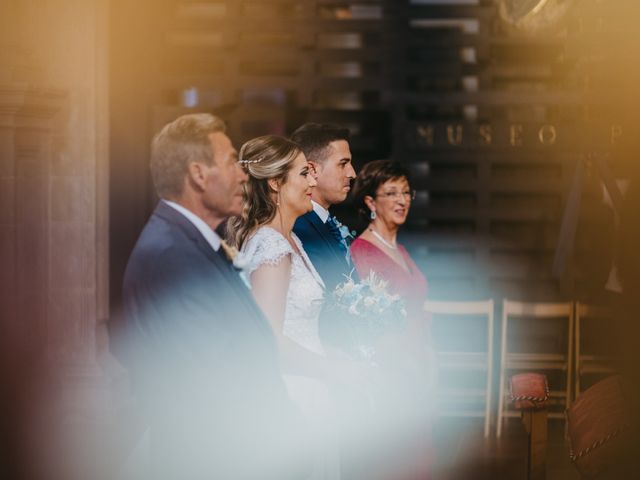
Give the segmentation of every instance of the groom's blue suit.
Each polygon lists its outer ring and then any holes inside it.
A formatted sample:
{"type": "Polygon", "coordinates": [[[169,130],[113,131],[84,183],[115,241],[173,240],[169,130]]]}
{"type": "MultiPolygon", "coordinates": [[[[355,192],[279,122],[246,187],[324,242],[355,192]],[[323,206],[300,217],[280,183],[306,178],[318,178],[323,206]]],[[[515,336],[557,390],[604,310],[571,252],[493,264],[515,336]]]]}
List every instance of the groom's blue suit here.
{"type": "Polygon", "coordinates": [[[325,284],[326,289],[330,292],[334,290],[337,284],[345,281],[345,275],[349,275],[352,269],[347,261],[338,241],[331,233],[328,227],[313,210],[295,220],[293,231],[300,239],[306,252],[325,284]]]}
{"type": "MultiPolygon", "coordinates": [[[[332,293],[337,285],[345,281],[347,276],[352,275],[357,281],[357,274],[349,264],[339,243],[326,224],[320,218],[315,211],[310,211],[296,220],[293,231],[299,237],[308,256],[324,282],[328,297],[332,293]]],[[[344,332],[340,331],[335,316],[330,315],[326,310],[321,313],[319,326],[320,334],[323,342],[337,346],[341,346],[343,342],[344,332]]]]}
{"type": "Polygon", "coordinates": [[[134,384],[151,428],[151,441],[156,450],[153,454],[161,478],[266,478],[281,478],[288,473],[279,468],[285,463],[296,461],[296,450],[284,451],[301,442],[297,432],[297,415],[288,397],[279,371],[275,341],[270,327],[234,268],[221,252],[216,252],[189,220],[166,203],[160,202],[141,234],[127,265],[123,289],[127,336],[125,340],[134,384]],[[278,445],[273,439],[286,439],[278,445]]]}

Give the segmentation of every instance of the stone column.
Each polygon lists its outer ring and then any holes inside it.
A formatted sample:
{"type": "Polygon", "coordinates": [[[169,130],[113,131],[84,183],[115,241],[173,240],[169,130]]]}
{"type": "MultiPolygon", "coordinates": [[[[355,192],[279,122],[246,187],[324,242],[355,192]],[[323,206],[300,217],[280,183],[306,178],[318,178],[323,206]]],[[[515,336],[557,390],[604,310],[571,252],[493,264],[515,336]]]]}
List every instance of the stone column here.
{"type": "MultiPolygon", "coordinates": [[[[0,380],[9,379],[8,392],[0,401],[0,424],[7,417],[9,426],[0,425],[0,441],[11,441],[24,437],[16,431],[34,418],[33,411],[55,404],[66,405],[73,415],[91,415],[104,411],[109,398],[100,362],[97,331],[101,321],[108,317],[108,61],[108,0],[3,0],[0,4],[0,329],[0,380]],[[42,377],[54,380],[55,389],[42,389],[42,377]],[[61,398],[71,398],[68,402],[57,402],[61,398]]],[[[17,469],[32,468],[36,462],[30,446],[20,445],[14,448],[24,456],[11,458],[17,469]]],[[[41,424],[33,438],[45,439],[41,424]]],[[[65,420],[51,415],[49,421],[65,420]]],[[[49,446],[54,446],[58,440],[50,439],[49,446]]]]}
{"type": "Polygon", "coordinates": [[[0,38],[0,140],[0,261],[2,265],[0,296],[9,329],[33,346],[34,335],[43,341],[50,361],[61,362],[75,370],[86,367],[96,355],[96,325],[108,315],[107,268],[108,173],[107,128],[107,2],[103,0],[43,0],[26,2],[9,0],[0,6],[1,29],[0,38]]]}
{"type": "Polygon", "coordinates": [[[0,296],[3,313],[5,338],[10,339],[10,347],[23,355],[43,353],[47,346],[51,278],[50,274],[51,246],[50,223],[50,201],[53,139],[59,136],[56,120],[64,109],[67,99],[65,91],[52,89],[38,89],[26,84],[0,85],[0,150],[2,154],[0,161],[0,246],[0,296]]]}

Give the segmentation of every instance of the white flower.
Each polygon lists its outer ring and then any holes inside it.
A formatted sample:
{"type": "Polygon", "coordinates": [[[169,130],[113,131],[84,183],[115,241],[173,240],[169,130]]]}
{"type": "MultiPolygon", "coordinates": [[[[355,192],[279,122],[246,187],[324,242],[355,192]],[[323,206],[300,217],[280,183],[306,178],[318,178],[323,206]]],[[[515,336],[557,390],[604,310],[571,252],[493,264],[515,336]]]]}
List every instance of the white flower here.
{"type": "Polygon", "coordinates": [[[340,298],[344,295],[344,289],[339,286],[337,286],[334,291],[334,295],[340,298]]]}
{"type": "Polygon", "coordinates": [[[376,303],[377,301],[377,299],[373,297],[369,296],[364,298],[364,304],[366,308],[370,307],[376,303]]]}
{"type": "Polygon", "coordinates": [[[334,216],[333,219],[336,224],[341,235],[342,239],[346,241],[349,240],[348,244],[349,243],[355,239],[356,232],[355,230],[351,231],[348,226],[344,225],[334,216]]]}
{"type": "Polygon", "coordinates": [[[345,293],[349,293],[354,289],[355,285],[355,284],[352,279],[349,279],[349,281],[344,283],[343,287],[342,288],[344,292],[345,293]]]}
{"type": "Polygon", "coordinates": [[[357,310],[356,305],[351,305],[348,310],[348,312],[352,315],[359,315],[359,311],[357,310]]]}
{"type": "Polygon", "coordinates": [[[379,278],[373,270],[370,270],[369,274],[365,281],[369,286],[372,292],[377,295],[381,295],[386,294],[387,283],[384,279],[379,278]]]}

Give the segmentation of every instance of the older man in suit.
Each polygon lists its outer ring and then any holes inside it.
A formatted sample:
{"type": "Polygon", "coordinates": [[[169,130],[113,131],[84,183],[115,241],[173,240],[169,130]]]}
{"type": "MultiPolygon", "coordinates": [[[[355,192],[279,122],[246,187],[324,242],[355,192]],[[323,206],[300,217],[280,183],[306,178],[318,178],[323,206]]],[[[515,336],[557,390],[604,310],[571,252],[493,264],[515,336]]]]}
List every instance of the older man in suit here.
{"type": "Polygon", "coordinates": [[[189,114],[181,117],[164,127],[152,142],[151,173],[160,201],[140,236],[127,265],[123,289],[129,363],[135,388],[150,429],[152,454],[155,469],[149,474],[154,478],[170,479],[235,478],[299,478],[304,467],[305,453],[295,410],[288,398],[280,374],[272,331],[232,263],[233,253],[214,231],[226,217],[240,213],[242,205],[242,186],[248,180],[237,161],[237,153],[226,134],[223,122],[210,114],[189,114]]]}

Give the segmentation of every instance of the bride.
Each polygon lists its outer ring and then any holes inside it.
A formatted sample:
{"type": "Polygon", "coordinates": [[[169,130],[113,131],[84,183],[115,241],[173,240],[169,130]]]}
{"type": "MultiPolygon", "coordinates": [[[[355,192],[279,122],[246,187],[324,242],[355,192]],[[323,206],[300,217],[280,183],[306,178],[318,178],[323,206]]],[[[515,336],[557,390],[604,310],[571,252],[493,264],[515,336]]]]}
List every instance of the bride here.
{"type": "Polygon", "coordinates": [[[318,321],[325,294],[324,284],[305,252],[300,241],[292,231],[296,218],[312,209],[311,192],[316,184],[305,156],[296,144],[284,138],[270,135],[256,138],[245,143],[239,153],[240,161],[249,177],[244,192],[244,209],[242,215],[231,219],[228,228],[229,239],[239,248],[248,267],[243,271],[249,280],[254,297],[272,326],[279,347],[282,368],[288,391],[311,425],[319,445],[312,479],[339,479],[338,452],[330,445],[335,445],[335,406],[330,398],[327,383],[338,381],[348,382],[356,378],[358,368],[354,362],[328,358],[319,338],[318,321]]]}

